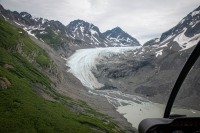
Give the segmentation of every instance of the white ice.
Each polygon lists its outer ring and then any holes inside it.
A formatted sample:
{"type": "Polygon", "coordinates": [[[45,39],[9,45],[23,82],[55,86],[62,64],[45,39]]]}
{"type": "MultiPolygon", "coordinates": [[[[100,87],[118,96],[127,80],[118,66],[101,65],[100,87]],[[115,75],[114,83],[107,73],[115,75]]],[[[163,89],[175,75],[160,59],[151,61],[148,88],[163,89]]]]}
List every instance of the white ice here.
{"type": "Polygon", "coordinates": [[[22,28],[30,35],[37,39],[38,39],[35,35],[31,33],[32,30],[26,28],[26,27],[22,28]]]}
{"type": "Polygon", "coordinates": [[[154,53],[156,53],[156,57],[160,56],[158,55],[162,56],[163,49],[160,50],[156,52],[154,53]]]}
{"type": "Polygon", "coordinates": [[[197,34],[192,37],[188,38],[190,37],[185,36],[185,34],[184,34],[187,29],[185,28],[182,33],[181,33],[174,38],[174,42],[175,40],[179,45],[179,46],[183,48],[179,51],[182,51],[190,48],[197,44],[200,40],[200,34],[197,34]]]}
{"type": "Polygon", "coordinates": [[[104,58],[105,57],[109,57],[116,54],[121,53],[122,53],[125,51],[133,50],[140,47],[141,46],[137,46],[135,47],[124,47],[106,48],[102,48],[84,49],[78,50],[68,59],[67,64],[70,68],[68,71],[78,78],[84,86],[88,87],[90,89],[96,89],[100,88],[104,86],[103,84],[98,82],[98,81],[95,77],[92,72],[93,68],[94,70],[96,69],[96,65],[100,59],[104,58]]]}

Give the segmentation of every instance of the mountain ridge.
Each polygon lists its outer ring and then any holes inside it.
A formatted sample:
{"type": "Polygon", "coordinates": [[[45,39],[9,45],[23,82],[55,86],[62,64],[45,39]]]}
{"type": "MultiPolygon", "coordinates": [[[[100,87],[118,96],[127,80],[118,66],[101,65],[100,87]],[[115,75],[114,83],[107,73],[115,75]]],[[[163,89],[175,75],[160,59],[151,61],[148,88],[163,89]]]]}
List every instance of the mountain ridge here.
{"type": "MultiPolygon", "coordinates": [[[[72,21],[66,26],[61,23],[61,22],[53,20],[50,20],[38,17],[37,18],[33,17],[30,13],[24,12],[19,13],[16,11],[5,10],[1,4],[0,10],[0,14],[5,18],[26,30],[29,34],[35,37],[39,40],[43,41],[50,45],[57,50],[63,47],[66,49],[66,47],[77,47],[75,49],[92,47],[117,47],[122,46],[121,43],[115,43],[114,44],[112,40],[106,38],[100,31],[98,27],[90,23],[86,22],[82,20],[76,20],[72,21]],[[51,37],[52,38],[47,38],[47,35],[51,37]]],[[[136,46],[140,45],[138,41],[134,38],[129,35],[128,36],[133,40],[128,42],[123,41],[123,46],[136,46]]]]}
{"type": "Polygon", "coordinates": [[[182,33],[187,37],[191,38],[200,33],[200,6],[198,6],[198,7],[189,13],[177,24],[173,27],[166,31],[161,34],[160,38],[157,38],[160,40],[154,41],[157,39],[151,39],[148,41],[144,43],[144,46],[152,45],[160,43],[161,44],[165,43],[166,41],[175,39],[176,40],[175,38],[182,33]]]}
{"type": "Polygon", "coordinates": [[[200,22],[199,24],[200,18],[200,5],[199,7],[195,9],[186,16],[175,26],[162,34],[160,38],[160,42],[161,42],[170,37],[171,36],[175,35],[176,34],[180,34],[187,26],[187,28],[184,34],[188,37],[192,37],[196,34],[200,33],[200,22]]]}

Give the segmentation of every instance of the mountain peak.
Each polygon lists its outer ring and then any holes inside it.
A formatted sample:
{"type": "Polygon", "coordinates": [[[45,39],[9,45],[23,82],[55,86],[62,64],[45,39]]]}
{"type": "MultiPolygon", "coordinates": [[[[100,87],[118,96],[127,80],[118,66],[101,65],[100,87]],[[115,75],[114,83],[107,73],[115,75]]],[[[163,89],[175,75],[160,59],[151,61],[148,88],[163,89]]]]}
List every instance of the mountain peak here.
{"type": "Polygon", "coordinates": [[[113,28],[113,30],[119,30],[123,31],[120,27],[116,26],[118,27],[113,28]]]}
{"type": "Polygon", "coordinates": [[[83,20],[77,19],[78,20],[71,21],[66,27],[67,29],[74,30],[74,33],[77,29],[81,29],[82,32],[86,31],[90,31],[91,29],[96,31],[96,32],[100,33],[100,32],[97,26],[96,26],[91,23],[87,22],[83,20]]]}
{"type": "Polygon", "coordinates": [[[31,14],[30,14],[26,12],[21,12],[20,14],[24,19],[24,17],[28,18],[32,18],[31,14]]]}
{"type": "Polygon", "coordinates": [[[125,33],[121,28],[117,26],[118,27],[116,27],[109,31],[111,31],[115,33],[125,33]]]}
{"type": "Polygon", "coordinates": [[[109,30],[103,33],[103,35],[113,43],[117,45],[124,46],[138,46],[140,45],[138,41],[127,33],[123,31],[120,27],[116,27],[111,30],[109,30]]]}
{"type": "MultiPolygon", "coordinates": [[[[78,25],[90,25],[91,24],[83,20],[77,19],[77,20],[74,20],[70,22],[66,27],[73,27],[78,25]]],[[[91,25],[92,25],[92,24],[91,25]]]]}
{"type": "Polygon", "coordinates": [[[88,22],[84,22],[86,21],[79,19],[77,19],[70,22],[71,23],[86,23],[88,22]]]}
{"type": "Polygon", "coordinates": [[[129,35],[125,32],[119,27],[115,27],[114,29],[110,30],[113,36],[112,38],[108,38],[102,33],[100,31],[98,27],[86,21],[79,19],[72,21],[67,25],[65,26],[61,23],[59,21],[49,20],[43,18],[37,17],[32,17],[30,13],[24,12],[19,13],[16,11],[12,11],[6,10],[0,5],[0,9],[5,10],[5,11],[6,12],[1,11],[1,14],[12,21],[18,25],[22,27],[26,27],[25,30],[26,30],[33,35],[37,37],[42,39],[44,41],[46,40],[45,36],[56,34],[53,36],[61,37],[60,42],[68,44],[70,41],[70,43],[74,43],[82,47],[112,47],[127,46],[140,45],[138,41],[129,35]],[[116,39],[114,42],[114,38],[116,39]]]}

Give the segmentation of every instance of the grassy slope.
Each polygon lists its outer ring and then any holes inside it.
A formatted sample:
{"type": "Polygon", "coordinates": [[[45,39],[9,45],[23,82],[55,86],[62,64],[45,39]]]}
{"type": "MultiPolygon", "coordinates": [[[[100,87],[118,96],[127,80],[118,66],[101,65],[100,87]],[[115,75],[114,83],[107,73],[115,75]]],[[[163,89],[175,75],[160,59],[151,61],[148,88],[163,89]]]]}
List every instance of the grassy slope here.
{"type": "Polygon", "coordinates": [[[48,78],[35,68],[32,64],[40,65],[41,68],[44,69],[49,66],[51,62],[49,58],[47,53],[31,41],[23,30],[12,26],[1,18],[0,21],[0,81],[7,79],[10,84],[6,84],[8,88],[0,88],[0,132],[69,132],[98,132],[102,131],[109,132],[121,132],[117,126],[113,123],[107,120],[105,116],[96,112],[89,107],[81,101],[75,101],[69,98],[63,96],[55,92],[55,91],[51,86],[51,82],[48,78]],[[42,97],[37,94],[38,91],[42,91],[49,95],[57,101],[47,101],[42,97]],[[75,108],[81,108],[81,111],[71,111],[75,108]]]}

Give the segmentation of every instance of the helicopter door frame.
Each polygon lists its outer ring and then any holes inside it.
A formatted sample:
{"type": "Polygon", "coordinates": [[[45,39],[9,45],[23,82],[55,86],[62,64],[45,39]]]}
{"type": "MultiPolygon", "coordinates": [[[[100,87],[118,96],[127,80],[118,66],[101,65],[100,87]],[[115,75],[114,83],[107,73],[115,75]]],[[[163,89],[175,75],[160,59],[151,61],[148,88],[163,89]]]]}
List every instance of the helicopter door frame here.
{"type": "Polygon", "coordinates": [[[197,45],[189,57],[189,58],[185,64],[180,74],[179,75],[178,79],[177,79],[175,84],[173,88],[167,103],[164,114],[163,118],[168,118],[170,117],[170,113],[174,102],[177,95],[179,91],[181,86],[183,83],[189,72],[193,66],[195,62],[196,62],[200,55],[200,40],[197,44],[197,45]]]}

